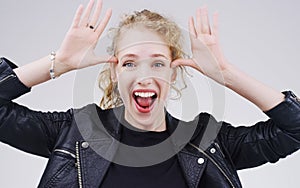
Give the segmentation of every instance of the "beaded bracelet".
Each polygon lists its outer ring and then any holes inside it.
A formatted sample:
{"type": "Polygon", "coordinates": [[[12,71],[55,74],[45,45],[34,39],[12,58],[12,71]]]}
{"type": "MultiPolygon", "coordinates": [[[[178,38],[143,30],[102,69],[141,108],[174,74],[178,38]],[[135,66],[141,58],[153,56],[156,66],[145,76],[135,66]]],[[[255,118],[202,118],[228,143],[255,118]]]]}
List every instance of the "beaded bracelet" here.
{"type": "Polygon", "coordinates": [[[50,73],[50,78],[53,79],[58,78],[55,76],[54,67],[56,53],[53,51],[53,53],[52,51],[50,55],[51,65],[49,73],[50,73]]]}

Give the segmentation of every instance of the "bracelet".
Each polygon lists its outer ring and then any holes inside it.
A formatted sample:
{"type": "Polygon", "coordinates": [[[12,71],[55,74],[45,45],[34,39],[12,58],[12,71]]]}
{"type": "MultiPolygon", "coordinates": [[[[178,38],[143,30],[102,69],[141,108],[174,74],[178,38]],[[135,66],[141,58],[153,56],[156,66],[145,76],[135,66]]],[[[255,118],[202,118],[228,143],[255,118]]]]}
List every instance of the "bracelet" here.
{"type": "Polygon", "coordinates": [[[51,62],[51,66],[49,71],[50,75],[50,78],[53,79],[58,78],[55,76],[54,67],[56,53],[53,51],[52,53],[51,51],[50,58],[51,62]]]}

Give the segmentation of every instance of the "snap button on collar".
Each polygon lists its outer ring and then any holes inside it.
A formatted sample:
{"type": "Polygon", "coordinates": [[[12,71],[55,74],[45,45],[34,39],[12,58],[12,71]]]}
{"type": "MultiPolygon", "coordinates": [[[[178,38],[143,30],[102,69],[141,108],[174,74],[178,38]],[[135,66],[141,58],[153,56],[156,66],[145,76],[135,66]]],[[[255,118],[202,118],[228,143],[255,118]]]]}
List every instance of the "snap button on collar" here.
{"type": "Polygon", "coordinates": [[[89,147],[89,143],[88,142],[84,142],[80,145],[84,148],[88,148],[89,147]]]}
{"type": "Polygon", "coordinates": [[[202,158],[200,158],[197,160],[198,164],[202,164],[206,161],[202,158]]]}

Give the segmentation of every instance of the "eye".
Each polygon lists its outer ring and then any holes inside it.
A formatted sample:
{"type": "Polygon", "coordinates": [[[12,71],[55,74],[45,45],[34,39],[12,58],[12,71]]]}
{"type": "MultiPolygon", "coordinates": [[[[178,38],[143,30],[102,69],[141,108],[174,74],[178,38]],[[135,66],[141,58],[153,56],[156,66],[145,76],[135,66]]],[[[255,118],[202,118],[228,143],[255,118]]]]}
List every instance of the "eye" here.
{"type": "Polygon", "coordinates": [[[122,66],[127,68],[131,68],[135,67],[134,61],[130,60],[126,61],[125,61],[122,66]]]}
{"type": "Polygon", "coordinates": [[[154,62],[153,66],[156,67],[164,67],[165,65],[163,62],[159,61],[155,62],[154,62]]]}

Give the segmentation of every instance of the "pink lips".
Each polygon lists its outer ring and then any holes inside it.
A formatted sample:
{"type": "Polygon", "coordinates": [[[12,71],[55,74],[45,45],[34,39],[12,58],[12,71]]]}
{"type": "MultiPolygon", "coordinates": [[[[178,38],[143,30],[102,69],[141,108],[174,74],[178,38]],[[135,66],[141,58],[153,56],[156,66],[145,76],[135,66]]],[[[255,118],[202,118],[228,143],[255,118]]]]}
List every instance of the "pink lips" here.
{"type": "Polygon", "coordinates": [[[134,99],[135,105],[138,111],[142,113],[148,113],[153,109],[154,105],[153,105],[157,96],[157,92],[155,90],[149,89],[138,89],[133,91],[132,95],[134,99]]]}

